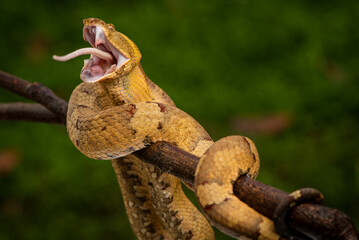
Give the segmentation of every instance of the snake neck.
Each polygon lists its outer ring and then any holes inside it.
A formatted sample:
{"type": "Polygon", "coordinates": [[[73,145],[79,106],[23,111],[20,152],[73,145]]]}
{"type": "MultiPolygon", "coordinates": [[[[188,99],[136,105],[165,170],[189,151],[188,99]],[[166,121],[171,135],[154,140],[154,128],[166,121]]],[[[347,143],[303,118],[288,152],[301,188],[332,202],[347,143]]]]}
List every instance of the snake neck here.
{"type": "Polygon", "coordinates": [[[113,100],[115,105],[121,105],[125,103],[134,103],[144,101],[149,101],[154,100],[146,80],[146,76],[142,68],[141,64],[138,64],[135,68],[126,75],[118,77],[119,78],[109,80],[101,81],[100,84],[108,94],[113,100]]]}

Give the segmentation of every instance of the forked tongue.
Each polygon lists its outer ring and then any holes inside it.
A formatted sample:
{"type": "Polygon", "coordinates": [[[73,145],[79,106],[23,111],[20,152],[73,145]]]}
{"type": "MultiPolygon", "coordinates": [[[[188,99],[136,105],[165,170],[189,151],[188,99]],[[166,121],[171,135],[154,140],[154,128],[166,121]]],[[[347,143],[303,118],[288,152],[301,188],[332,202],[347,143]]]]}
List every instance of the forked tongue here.
{"type": "Polygon", "coordinates": [[[66,55],[62,56],[53,55],[53,59],[57,61],[63,61],[61,62],[67,61],[82,55],[91,54],[103,59],[107,61],[108,62],[110,62],[114,60],[113,56],[110,53],[102,51],[98,49],[94,48],[83,48],[76,50],[66,55]]]}

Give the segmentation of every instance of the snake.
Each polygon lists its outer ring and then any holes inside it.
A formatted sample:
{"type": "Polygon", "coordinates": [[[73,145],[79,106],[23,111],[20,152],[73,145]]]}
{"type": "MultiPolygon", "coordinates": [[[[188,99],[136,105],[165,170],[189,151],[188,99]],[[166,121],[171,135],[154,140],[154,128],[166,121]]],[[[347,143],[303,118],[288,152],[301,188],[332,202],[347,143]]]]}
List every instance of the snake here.
{"type": "Polygon", "coordinates": [[[211,224],[232,237],[242,239],[279,239],[272,221],[244,203],[233,194],[233,184],[239,176],[246,175],[255,179],[259,170],[259,157],[255,145],[249,138],[241,136],[229,136],[214,142],[202,126],[188,114],[178,108],[168,95],[147,77],[140,62],[141,54],[135,43],[126,36],[116,30],[113,24],[108,24],[97,18],[83,19],[83,37],[92,47],[79,49],[64,56],[52,56],[56,61],[66,61],[82,55],[90,54],[90,58],[85,60],[79,77],[83,82],[76,87],[70,96],[66,124],[69,137],[76,148],[89,158],[101,160],[111,160],[119,183],[128,219],[135,236],[139,239],[209,239],[216,239],[211,224]],[[200,158],[195,174],[194,185],[187,186],[195,192],[200,212],[185,195],[182,189],[181,180],[144,161],[131,154],[158,141],[166,141],[200,158]]]}

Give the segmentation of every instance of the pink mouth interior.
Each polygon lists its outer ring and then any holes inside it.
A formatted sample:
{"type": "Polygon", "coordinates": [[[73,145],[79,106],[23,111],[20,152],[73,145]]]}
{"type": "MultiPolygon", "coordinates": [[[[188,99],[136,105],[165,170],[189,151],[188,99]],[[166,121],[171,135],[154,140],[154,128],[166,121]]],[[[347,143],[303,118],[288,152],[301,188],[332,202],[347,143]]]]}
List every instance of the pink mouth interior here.
{"type": "Polygon", "coordinates": [[[81,72],[80,76],[83,81],[88,82],[94,82],[99,81],[102,77],[115,71],[119,67],[129,60],[123,56],[118,49],[111,44],[106,38],[101,27],[97,26],[89,26],[84,28],[84,38],[91,44],[92,48],[84,48],[76,50],[64,56],[58,56],[54,55],[52,59],[59,61],[67,61],[82,55],[91,54],[90,58],[84,61],[84,66],[81,72]]]}

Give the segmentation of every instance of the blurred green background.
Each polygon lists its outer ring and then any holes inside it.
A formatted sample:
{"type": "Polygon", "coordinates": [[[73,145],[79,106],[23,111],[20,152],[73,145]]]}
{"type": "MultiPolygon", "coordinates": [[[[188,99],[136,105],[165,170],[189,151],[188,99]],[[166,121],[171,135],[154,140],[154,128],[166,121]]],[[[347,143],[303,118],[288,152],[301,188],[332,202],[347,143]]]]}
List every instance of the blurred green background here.
{"type": "MultiPolygon", "coordinates": [[[[35,1],[6,0],[0,2],[0,69],[30,81],[37,81],[51,88],[61,97],[67,100],[75,86],[80,83],[79,74],[85,56],[65,63],[54,62],[51,58],[52,54],[65,54],[75,49],[88,46],[82,38],[82,18],[97,17],[114,24],[119,31],[129,36],[139,47],[143,56],[142,65],[149,78],[163,88],[181,108],[199,121],[216,140],[227,135],[238,134],[249,136],[257,145],[261,159],[260,181],[290,192],[303,187],[315,187],[325,195],[326,205],[346,212],[359,227],[359,93],[359,30],[359,4],[358,0],[336,1],[321,0],[311,1],[259,1],[242,0],[218,1],[167,0],[161,1],[35,1]]],[[[134,239],[124,209],[119,189],[110,162],[90,160],[77,151],[70,141],[63,126],[25,122],[0,122],[0,239],[134,239]]],[[[27,101],[0,88],[0,102],[27,101]]],[[[217,231],[217,239],[231,239],[217,231]]]]}

